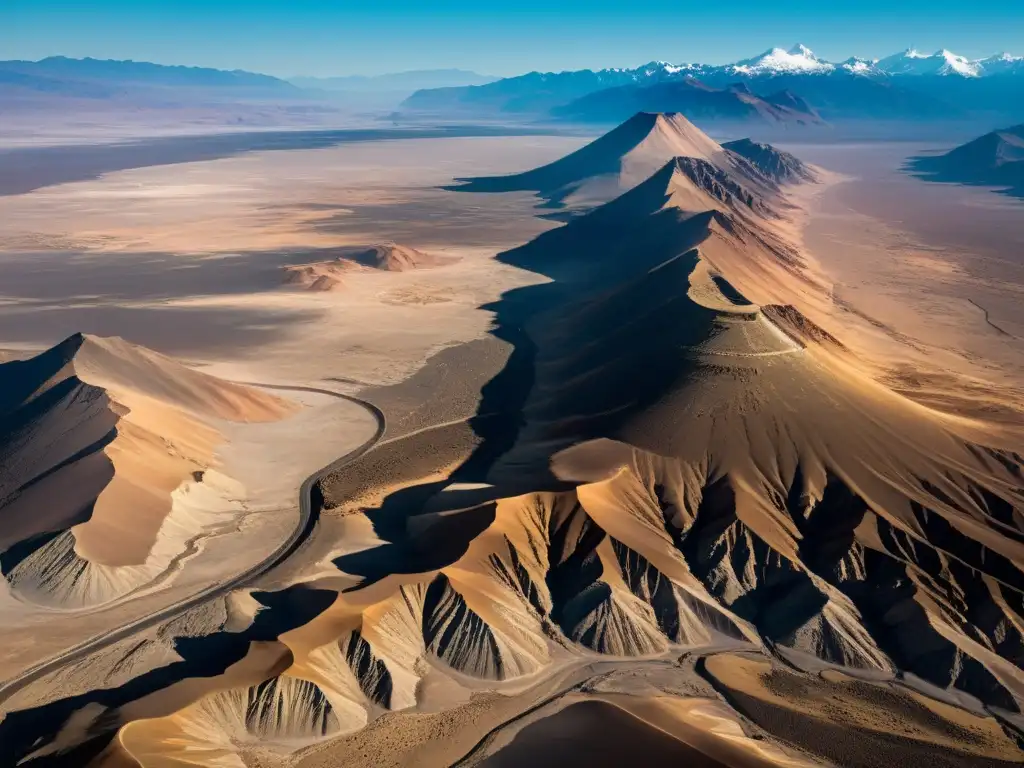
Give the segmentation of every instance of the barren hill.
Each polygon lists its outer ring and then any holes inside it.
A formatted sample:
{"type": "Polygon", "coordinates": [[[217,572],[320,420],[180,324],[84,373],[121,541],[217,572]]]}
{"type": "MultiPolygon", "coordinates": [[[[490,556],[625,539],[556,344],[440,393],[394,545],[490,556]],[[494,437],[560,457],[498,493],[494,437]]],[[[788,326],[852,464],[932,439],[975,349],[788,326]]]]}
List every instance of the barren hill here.
{"type": "Polygon", "coordinates": [[[764,143],[755,142],[749,139],[734,140],[721,145],[726,149],[747,159],[764,174],[778,183],[798,183],[802,181],[814,181],[816,177],[812,169],[793,155],[764,143]]]}
{"type": "MultiPolygon", "coordinates": [[[[500,258],[554,278],[552,282],[513,291],[494,306],[499,337],[513,340],[518,350],[481,412],[505,411],[504,430],[487,429],[478,452],[382,548],[341,556],[337,567],[364,576],[366,585],[391,584],[402,561],[402,590],[362,616],[359,662],[395,697],[413,674],[411,650],[418,647],[460,673],[494,680],[533,674],[554,664],[553,647],[639,658],[724,637],[753,643],[796,664],[812,659],[882,674],[906,674],[1013,712],[1023,697],[1024,547],[1019,532],[1024,506],[1021,454],[978,441],[977,433],[890,392],[861,373],[830,337],[789,306],[765,313],[757,303],[811,289],[799,254],[775,225],[785,201],[779,192],[751,191],[729,156],[708,151],[709,158],[675,158],[632,191],[500,258]]],[[[577,166],[555,164],[544,171],[556,183],[571,177],[553,171],[577,166]]]]}
{"type": "Polygon", "coordinates": [[[1024,124],[992,132],[956,148],[943,155],[918,157],[911,160],[909,169],[933,181],[1000,187],[1013,196],[1024,196],[1024,124]]]}
{"type": "Polygon", "coordinates": [[[484,192],[533,191],[546,201],[546,207],[567,207],[582,210],[610,201],[644,181],[674,158],[681,157],[710,162],[742,183],[758,187],[775,187],[775,181],[760,170],[746,157],[720,145],[680,114],[641,112],[576,152],[550,164],[527,172],[508,176],[459,179],[463,184],[454,188],[461,191],[484,192]]]}
{"type": "Polygon", "coordinates": [[[216,473],[215,449],[223,440],[216,427],[220,421],[276,421],[294,408],[279,398],[192,370],[174,360],[116,338],[101,338],[77,334],[33,358],[0,365],[0,445],[3,451],[0,484],[3,524],[0,528],[0,564],[11,588],[27,599],[63,608],[106,602],[145,582],[178,553],[212,508],[205,507],[230,481],[216,473]]]}
{"type": "Polygon", "coordinates": [[[372,269],[388,272],[403,272],[446,265],[455,261],[452,257],[422,252],[412,247],[395,243],[388,243],[363,247],[348,247],[337,249],[340,253],[335,259],[285,267],[286,283],[316,291],[329,291],[342,287],[344,274],[353,270],[372,269]]]}

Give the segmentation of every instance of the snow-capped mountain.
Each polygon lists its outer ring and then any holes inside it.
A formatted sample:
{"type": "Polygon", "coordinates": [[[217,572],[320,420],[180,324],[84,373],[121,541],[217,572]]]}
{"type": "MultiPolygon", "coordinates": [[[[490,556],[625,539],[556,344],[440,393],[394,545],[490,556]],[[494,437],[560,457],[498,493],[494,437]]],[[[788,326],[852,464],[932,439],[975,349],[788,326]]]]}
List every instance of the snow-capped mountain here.
{"type": "Polygon", "coordinates": [[[699,65],[687,65],[690,69],[704,71],[709,70],[726,71],[744,77],[770,76],[787,74],[830,74],[838,71],[864,75],[919,75],[955,75],[972,78],[995,74],[1024,72],[1024,58],[1004,53],[984,59],[973,60],[944,49],[927,55],[912,48],[881,59],[869,59],[853,57],[841,62],[833,63],[820,59],[806,46],[799,44],[791,49],[774,48],[756,57],[720,67],[711,67],[699,65]]]}
{"type": "Polygon", "coordinates": [[[852,57],[838,64],[840,69],[854,74],[861,74],[865,75],[878,73],[877,66],[878,60],[865,59],[857,57],[852,57]]]}
{"type": "MultiPolygon", "coordinates": [[[[639,67],[524,74],[481,86],[418,91],[402,104],[406,109],[437,113],[459,112],[460,116],[509,113],[550,116],[576,100],[610,88],[640,89],[692,79],[706,88],[725,90],[741,81],[759,98],[786,89],[803,99],[826,120],[865,119],[921,120],[966,119],[972,115],[997,114],[1013,120],[1024,119],[1024,58],[1005,54],[972,60],[944,49],[929,55],[912,49],[880,59],[853,57],[836,63],[820,58],[804,44],[790,48],[772,48],[754,57],[722,65],[653,61],[639,67]]],[[[635,95],[617,94],[617,101],[632,101],[635,95]]]]}
{"type": "Polygon", "coordinates": [[[1016,56],[1006,53],[1002,53],[991,57],[980,60],[977,63],[981,68],[984,75],[1014,74],[1024,74],[1024,56],[1016,56]]]}
{"type": "Polygon", "coordinates": [[[985,72],[981,61],[973,61],[944,49],[931,54],[923,54],[913,49],[908,50],[879,60],[875,66],[879,71],[892,75],[958,75],[966,77],[980,77],[985,72]]]}
{"type": "Polygon", "coordinates": [[[724,68],[738,75],[749,76],[780,74],[826,74],[835,70],[835,65],[821,60],[806,46],[799,44],[788,50],[780,48],[773,48],[756,57],[739,61],[724,68]]]}
{"type": "Polygon", "coordinates": [[[1024,74],[1024,57],[1003,53],[981,59],[970,59],[945,49],[930,54],[922,53],[912,48],[881,59],[853,57],[840,62],[829,62],[818,57],[805,45],[799,44],[790,49],[772,48],[757,56],[725,65],[710,65],[695,63],[677,65],[666,62],[653,62],[635,70],[622,69],[612,71],[626,73],[642,71],[644,77],[664,77],[682,73],[697,77],[724,73],[746,78],[784,75],[831,74],[836,72],[880,76],[906,76],[951,75],[974,78],[997,74],[1014,73],[1024,74]]]}

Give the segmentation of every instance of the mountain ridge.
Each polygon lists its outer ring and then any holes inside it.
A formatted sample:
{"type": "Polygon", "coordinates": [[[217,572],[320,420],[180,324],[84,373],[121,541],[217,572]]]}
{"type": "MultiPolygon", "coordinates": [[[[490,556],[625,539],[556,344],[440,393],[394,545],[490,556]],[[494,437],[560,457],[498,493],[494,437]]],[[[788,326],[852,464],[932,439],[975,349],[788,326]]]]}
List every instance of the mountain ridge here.
{"type": "Polygon", "coordinates": [[[852,58],[832,63],[819,58],[806,46],[799,45],[791,49],[772,48],[754,57],[723,65],[653,61],[634,68],[587,69],[557,72],[530,72],[484,85],[419,90],[403,102],[402,109],[411,112],[455,112],[467,115],[504,113],[554,116],[573,101],[610,88],[641,88],[693,79],[713,88],[724,88],[740,80],[761,98],[786,88],[809,102],[827,122],[835,118],[904,119],[959,118],[981,111],[1024,116],[1024,108],[1019,107],[1024,90],[1024,58],[1002,53],[974,61],[945,50],[926,55],[911,49],[880,59],[852,58]]]}
{"type": "Polygon", "coordinates": [[[755,94],[743,83],[735,84],[722,89],[708,87],[696,79],[688,78],[680,81],[665,82],[652,85],[622,86],[603,90],[583,96],[567,104],[552,110],[553,116],[585,122],[619,121],[636,112],[677,112],[693,119],[734,121],[755,121],[776,124],[806,125],[823,123],[821,119],[809,104],[787,90],[761,97],[755,94]]]}
{"type": "MultiPolygon", "coordinates": [[[[681,158],[705,162],[710,166],[728,169],[737,178],[756,189],[775,191],[778,183],[790,180],[762,170],[754,160],[743,152],[732,152],[716,142],[680,113],[638,112],[620,125],[577,151],[547,165],[510,176],[462,178],[453,190],[472,192],[532,191],[545,202],[543,208],[568,208],[574,215],[616,198],[630,199],[639,184],[645,184],[681,158]]],[[[788,165],[804,174],[801,178],[811,178],[814,174],[792,155],[780,156],[777,167],[788,165]]],[[[764,153],[778,152],[773,148],[760,144],[764,153]]],[[[761,162],[766,168],[772,164],[761,162]]]]}

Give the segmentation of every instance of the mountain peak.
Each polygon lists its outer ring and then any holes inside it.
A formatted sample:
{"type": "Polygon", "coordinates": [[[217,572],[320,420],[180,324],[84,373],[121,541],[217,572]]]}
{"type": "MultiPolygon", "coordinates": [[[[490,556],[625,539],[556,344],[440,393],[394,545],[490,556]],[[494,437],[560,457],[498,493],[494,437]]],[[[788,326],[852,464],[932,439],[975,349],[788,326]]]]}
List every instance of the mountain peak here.
{"type": "Polygon", "coordinates": [[[905,51],[883,59],[878,62],[879,69],[891,75],[957,75],[965,77],[980,77],[983,68],[980,62],[971,60],[945,49],[941,49],[931,54],[924,54],[913,48],[909,48],[905,51]]]}
{"type": "Polygon", "coordinates": [[[754,58],[740,61],[730,67],[733,73],[749,76],[783,74],[795,74],[825,73],[834,70],[835,66],[817,58],[810,49],[799,43],[788,51],[780,47],[773,48],[754,58]]]}

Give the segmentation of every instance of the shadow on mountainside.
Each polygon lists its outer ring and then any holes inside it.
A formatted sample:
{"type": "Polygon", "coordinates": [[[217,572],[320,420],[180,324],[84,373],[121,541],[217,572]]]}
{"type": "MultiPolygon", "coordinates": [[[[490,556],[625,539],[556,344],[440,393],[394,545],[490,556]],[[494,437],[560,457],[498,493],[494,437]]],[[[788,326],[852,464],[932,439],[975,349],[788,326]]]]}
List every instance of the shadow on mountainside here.
{"type": "MultiPolygon", "coordinates": [[[[174,653],[181,659],[151,670],[115,687],[98,689],[56,700],[41,706],[8,712],[0,723],[0,741],[4,746],[0,761],[2,766],[31,765],[79,768],[100,753],[123,723],[118,714],[119,708],[164,690],[185,680],[214,679],[247,656],[253,643],[275,643],[281,634],[306,624],[329,607],[336,597],[336,592],[296,586],[279,592],[252,592],[261,607],[250,626],[239,632],[219,631],[202,637],[177,637],[173,639],[174,653]],[[41,747],[52,743],[77,714],[82,717],[87,713],[91,721],[83,730],[82,738],[68,751],[31,758],[32,754],[41,747]]],[[[280,673],[292,662],[289,650],[281,644],[279,662],[269,676],[280,673]]],[[[180,699],[170,699],[166,715],[182,707],[180,699]]]]}

